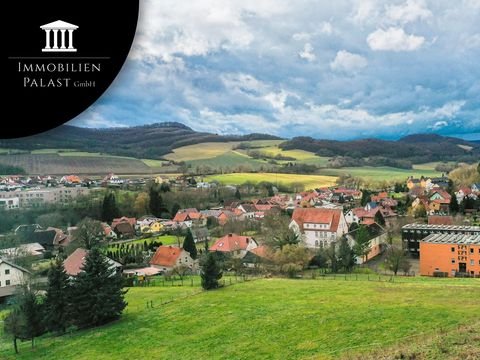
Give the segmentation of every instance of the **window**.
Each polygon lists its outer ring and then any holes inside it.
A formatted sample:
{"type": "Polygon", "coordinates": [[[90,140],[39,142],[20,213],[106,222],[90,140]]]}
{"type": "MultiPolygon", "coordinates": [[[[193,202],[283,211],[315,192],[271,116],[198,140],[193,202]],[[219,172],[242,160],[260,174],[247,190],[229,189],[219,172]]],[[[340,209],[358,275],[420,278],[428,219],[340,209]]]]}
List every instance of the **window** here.
{"type": "Polygon", "coordinates": [[[10,269],[6,269],[5,271],[5,275],[9,275],[10,273],[10,269]]]}
{"type": "Polygon", "coordinates": [[[475,264],[473,259],[470,260],[470,265],[473,266],[475,265],[473,264],[475,264]]]}
{"type": "Polygon", "coordinates": [[[315,240],[315,247],[318,247],[319,245],[319,241],[317,240],[315,240]]]}
{"type": "Polygon", "coordinates": [[[455,252],[455,247],[451,247],[451,252],[455,252]]]}
{"type": "Polygon", "coordinates": [[[6,286],[9,286],[10,284],[10,280],[6,280],[6,286]]]}
{"type": "Polygon", "coordinates": [[[455,260],[453,257],[451,260],[452,265],[453,264],[455,264],[455,260]]]}
{"type": "Polygon", "coordinates": [[[470,248],[470,254],[474,254],[474,248],[470,248]]]}

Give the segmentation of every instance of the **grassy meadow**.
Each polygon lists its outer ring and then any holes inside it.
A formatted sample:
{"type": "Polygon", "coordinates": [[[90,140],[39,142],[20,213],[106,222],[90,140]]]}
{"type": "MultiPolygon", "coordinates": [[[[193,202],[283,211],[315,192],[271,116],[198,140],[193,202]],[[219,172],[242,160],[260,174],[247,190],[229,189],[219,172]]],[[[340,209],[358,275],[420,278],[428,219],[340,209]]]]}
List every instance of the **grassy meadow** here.
{"type": "Polygon", "coordinates": [[[310,175],[286,174],[276,173],[234,173],[229,174],[206,176],[205,181],[217,181],[223,184],[239,185],[249,181],[253,183],[258,183],[263,181],[270,182],[274,184],[281,184],[290,185],[296,183],[304,185],[305,189],[312,189],[320,187],[331,186],[335,184],[336,176],[310,175]]]}
{"type": "Polygon", "coordinates": [[[422,176],[435,177],[442,174],[430,168],[423,168],[425,169],[417,168],[412,170],[389,167],[349,167],[351,168],[329,169],[323,169],[319,172],[324,175],[333,176],[338,176],[342,174],[349,174],[352,176],[361,178],[368,181],[405,181],[410,175],[418,178],[422,176]]]}
{"type": "MultiPolygon", "coordinates": [[[[128,309],[120,321],[95,329],[85,330],[54,338],[46,336],[37,340],[35,349],[30,349],[29,341],[20,345],[20,355],[14,356],[10,340],[6,339],[0,344],[0,359],[60,359],[64,360],[117,359],[293,359],[391,358],[401,348],[404,353],[415,352],[417,359],[448,359],[448,352],[453,350],[457,338],[466,339],[467,333],[457,334],[459,327],[479,324],[474,315],[480,311],[480,279],[403,279],[399,283],[359,280],[346,280],[338,278],[325,280],[311,280],[264,279],[245,282],[214,291],[201,292],[199,286],[163,286],[131,289],[127,292],[128,309]],[[436,341],[441,333],[450,338],[452,349],[442,349],[446,344],[436,341]],[[153,301],[153,308],[147,308],[147,301],[153,301]],[[422,354],[433,354],[439,356],[421,357],[422,354]]],[[[479,337],[472,333],[468,342],[479,342],[479,337]]],[[[468,348],[479,356],[479,348],[468,348]]]]}

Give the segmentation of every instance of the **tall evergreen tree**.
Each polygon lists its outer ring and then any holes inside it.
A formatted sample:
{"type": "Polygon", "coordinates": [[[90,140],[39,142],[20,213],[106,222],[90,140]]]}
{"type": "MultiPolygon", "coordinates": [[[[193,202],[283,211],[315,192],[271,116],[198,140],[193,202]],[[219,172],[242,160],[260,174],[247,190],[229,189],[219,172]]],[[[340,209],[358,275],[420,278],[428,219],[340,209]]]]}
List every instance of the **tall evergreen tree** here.
{"type": "Polygon", "coordinates": [[[171,212],[172,217],[174,217],[181,208],[179,204],[178,203],[174,203],[172,207],[171,212]]]}
{"type": "Polygon", "coordinates": [[[371,202],[371,196],[369,191],[364,189],[363,191],[362,189],[362,193],[361,204],[362,206],[366,206],[367,203],[371,202]]]}
{"type": "Polygon", "coordinates": [[[102,205],[102,209],[101,216],[102,220],[110,223],[113,219],[119,216],[119,211],[116,203],[116,199],[114,193],[110,192],[106,194],[105,194],[102,205]]]}
{"type": "Polygon", "coordinates": [[[183,242],[183,249],[188,252],[189,252],[192,259],[196,259],[197,257],[197,250],[191,229],[189,228],[183,242]]]}
{"type": "Polygon", "coordinates": [[[74,323],[81,328],[101,325],[119,318],[127,304],[124,299],[123,281],[121,275],[117,273],[115,269],[111,268],[106,257],[102,255],[98,248],[95,247],[88,252],[82,271],[76,277],[73,283],[72,290],[72,311],[74,323]]]}
{"type": "Polygon", "coordinates": [[[154,187],[153,186],[150,190],[149,195],[150,198],[149,203],[150,210],[152,214],[158,217],[160,217],[166,213],[168,213],[168,211],[165,207],[163,201],[163,199],[158,190],[154,187]]]}
{"type": "Polygon", "coordinates": [[[45,301],[44,303],[45,307],[45,323],[48,330],[56,332],[64,333],[69,323],[69,293],[70,289],[69,282],[69,278],[64,269],[63,262],[58,258],[51,267],[48,274],[48,282],[45,301]]]}
{"type": "Polygon", "coordinates": [[[350,272],[353,267],[355,263],[355,255],[353,250],[350,246],[347,239],[344,237],[342,237],[338,248],[338,259],[340,264],[345,271],[350,272]]]}
{"type": "Polygon", "coordinates": [[[451,215],[455,215],[457,214],[459,210],[459,206],[458,201],[455,195],[456,194],[452,194],[451,196],[451,200],[449,206],[449,210],[451,215]]]}
{"type": "Polygon", "coordinates": [[[219,287],[219,281],[223,275],[220,267],[213,252],[209,252],[206,256],[206,260],[202,267],[201,276],[201,282],[203,289],[208,290],[215,289],[219,287]]]}
{"type": "Polygon", "coordinates": [[[241,200],[241,194],[238,187],[237,187],[236,191],[234,196],[235,196],[236,199],[241,200]]]}

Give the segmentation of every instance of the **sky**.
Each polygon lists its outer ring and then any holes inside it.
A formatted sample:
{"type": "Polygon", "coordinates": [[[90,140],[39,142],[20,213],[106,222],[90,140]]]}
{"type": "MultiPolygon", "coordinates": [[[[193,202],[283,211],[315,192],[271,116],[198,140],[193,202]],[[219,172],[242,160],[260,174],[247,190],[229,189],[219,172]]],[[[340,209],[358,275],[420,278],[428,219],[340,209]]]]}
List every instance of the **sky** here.
{"type": "Polygon", "coordinates": [[[72,121],[72,125],[97,128],[131,126],[168,121],[178,121],[196,130],[222,134],[268,133],[286,138],[301,136],[339,140],[371,137],[393,139],[416,133],[436,133],[480,140],[480,0],[245,0],[201,0],[189,1],[167,0],[140,0],[141,12],[136,37],[126,64],[114,83],[92,107],[72,121]]]}

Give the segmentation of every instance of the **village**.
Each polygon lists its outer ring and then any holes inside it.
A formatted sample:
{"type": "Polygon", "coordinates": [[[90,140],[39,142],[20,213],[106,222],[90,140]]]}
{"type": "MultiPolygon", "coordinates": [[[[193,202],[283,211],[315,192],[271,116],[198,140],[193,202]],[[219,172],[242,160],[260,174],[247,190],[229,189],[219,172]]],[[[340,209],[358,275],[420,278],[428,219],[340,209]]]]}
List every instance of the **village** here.
{"type": "Polygon", "coordinates": [[[88,230],[109,261],[127,280],[131,286],[159,277],[172,277],[200,273],[203,255],[214,252],[223,269],[228,272],[299,277],[308,269],[326,273],[351,272],[354,267],[368,267],[378,272],[415,276],[480,277],[480,227],[478,215],[480,204],[480,183],[455,189],[447,177],[410,179],[382,191],[361,190],[340,186],[314,189],[292,194],[282,194],[270,183],[263,189],[251,188],[251,184],[234,186],[222,186],[216,183],[206,183],[192,177],[126,179],[110,174],[99,180],[93,180],[73,175],[58,177],[49,176],[41,177],[11,176],[0,179],[0,205],[5,213],[54,206],[73,207],[78,200],[94,195],[101,198],[101,213],[98,219],[89,217],[69,226],[59,227],[53,223],[28,223],[20,224],[0,237],[0,297],[4,300],[13,295],[17,286],[34,273],[45,276],[45,266],[56,257],[62,258],[68,276],[75,276],[81,271],[86,254],[92,246],[84,234],[88,230]],[[176,202],[170,211],[161,197],[171,193],[173,198],[206,192],[213,195],[217,205],[206,208],[182,207],[176,202]],[[121,189],[134,189],[135,196],[129,199],[130,212],[120,213],[114,195],[121,189]],[[287,253],[296,248],[294,255],[287,253]],[[130,216],[134,211],[139,217],[130,216]]]}

